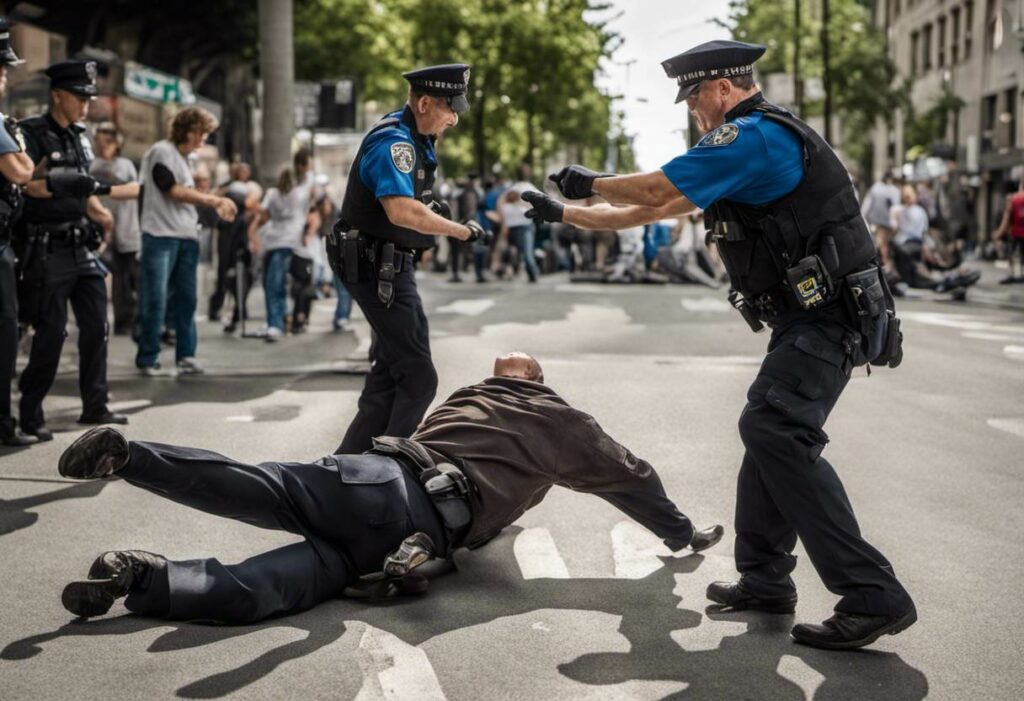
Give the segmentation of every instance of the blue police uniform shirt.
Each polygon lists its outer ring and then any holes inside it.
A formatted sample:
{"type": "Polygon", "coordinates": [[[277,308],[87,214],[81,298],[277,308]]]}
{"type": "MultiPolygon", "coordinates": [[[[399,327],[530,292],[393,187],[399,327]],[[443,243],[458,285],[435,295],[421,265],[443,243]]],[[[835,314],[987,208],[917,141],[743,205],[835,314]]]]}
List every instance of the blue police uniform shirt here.
{"type": "Polygon", "coordinates": [[[786,127],[763,117],[763,113],[755,112],[731,121],[708,133],[692,148],[663,166],[661,170],[683,195],[701,209],[706,209],[716,201],[726,199],[749,205],[763,205],[778,199],[792,191],[802,179],[804,170],[802,141],[799,136],[786,127]]]}
{"type": "MultiPolygon", "coordinates": [[[[0,155],[19,152],[21,149],[19,145],[7,131],[5,128],[0,127],[0,155]]],[[[0,124],[5,119],[4,115],[0,114],[0,124]]]]}
{"type": "Polygon", "coordinates": [[[407,124],[401,120],[408,107],[390,114],[385,118],[399,118],[399,122],[392,126],[383,128],[369,135],[363,147],[363,156],[360,163],[359,176],[364,185],[378,198],[389,196],[415,197],[414,184],[414,174],[411,166],[406,173],[401,166],[402,143],[416,150],[417,141],[421,147],[420,151],[428,165],[437,165],[432,138],[416,138],[407,124]]]}

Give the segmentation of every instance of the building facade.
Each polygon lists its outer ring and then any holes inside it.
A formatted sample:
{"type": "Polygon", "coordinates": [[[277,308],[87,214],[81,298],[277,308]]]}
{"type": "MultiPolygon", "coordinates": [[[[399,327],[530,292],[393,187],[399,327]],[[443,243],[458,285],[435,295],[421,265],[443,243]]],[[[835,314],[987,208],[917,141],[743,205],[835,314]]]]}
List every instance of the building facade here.
{"type": "Polygon", "coordinates": [[[878,0],[875,6],[875,22],[886,31],[889,53],[897,68],[899,79],[908,81],[913,115],[898,110],[889,126],[883,122],[876,127],[874,142],[875,178],[887,169],[899,169],[918,155],[911,147],[919,146],[930,155],[956,161],[957,170],[972,176],[971,182],[978,188],[977,215],[982,240],[997,224],[1006,190],[1015,187],[1024,163],[1021,92],[1024,75],[1024,0],[878,0]],[[942,112],[939,131],[928,145],[911,143],[915,132],[909,126],[911,119],[942,112]]]}

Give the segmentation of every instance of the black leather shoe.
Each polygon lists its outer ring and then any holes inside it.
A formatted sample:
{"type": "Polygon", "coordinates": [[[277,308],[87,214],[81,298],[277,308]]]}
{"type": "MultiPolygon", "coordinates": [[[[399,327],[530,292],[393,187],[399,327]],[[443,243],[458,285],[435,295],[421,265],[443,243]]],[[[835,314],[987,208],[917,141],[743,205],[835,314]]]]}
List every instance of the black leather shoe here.
{"type": "Polygon", "coordinates": [[[23,426],[22,429],[22,433],[35,437],[40,442],[53,441],[53,433],[44,425],[42,425],[36,428],[23,426]]]}
{"type": "Polygon", "coordinates": [[[718,543],[724,535],[724,528],[720,525],[716,525],[712,527],[696,531],[693,536],[689,545],[693,552],[699,552],[707,549],[718,543]]]}
{"type": "Polygon", "coordinates": [[[91,415],[82,414],[78,420],[78,424],[89,425],[115,424],[124,425],[128,424],[128,416],[112,412],[108,410],[102,413],[91,415]]]}
{"type": "Polygon", "coordinates": [[[791,630],[791,636],[797,643],[820,648],[836,650],[856,649],[871,644],[884,634],[897,635],[917,621],[916,607],[911,606],[910,610],[899,616],[879,616],[838,612],[821,624],[798,624],[791,630]]]}
{"type": "Polygon", "coordinates": [[[81,617],[91,617],[106,614],[116,599],[126,596],[134,585],[142,580],[152,568],[164,565],[167,561],[163,556],[143,551],[111,551],[102,554],[93,563],[88,574],[88,580],[69,583],[64,589],[62,595],[62,604],[69,612],[81,617]]]}
{"type": "Polygon", "coordinates": [[[372,575],[365,576],[343,590],[344,597],[362,599],[369,603],[378,603],[402,596],[416,596],[424,593],[428,587],[429,582],[425,576],[415,573],[408,574],[402,577],[390,577],[381,573],[376,573],[372,575]]]}
{"type": "Polygon", "coordinates": [[[99,427],[88,430],[65,449],[58,462],[58,471],[63,476],[78,479],[96,479],[110,476],[127,464],[129,457],[129,449],[127,441],[117,430],[105,427],[99,427]]]}
{"type": "Polygon", "coordinates": [[[738,582],[713,582],[708,586],[706,595],[709,600],[724,607],[723,611],[735,611],[750,610],[781,614],[794,613],[797,601],[797,596],[795,592],[787,596],[769,597],[758,596],[749,592],[738,582]]]}
{"type": "Polygon", "coordinates": [[[17,428],[3,431],[0,435],[0,444],[13,447],[21,447],[31,445],[40,441],[36,436],[27,435],[17,428]]]}

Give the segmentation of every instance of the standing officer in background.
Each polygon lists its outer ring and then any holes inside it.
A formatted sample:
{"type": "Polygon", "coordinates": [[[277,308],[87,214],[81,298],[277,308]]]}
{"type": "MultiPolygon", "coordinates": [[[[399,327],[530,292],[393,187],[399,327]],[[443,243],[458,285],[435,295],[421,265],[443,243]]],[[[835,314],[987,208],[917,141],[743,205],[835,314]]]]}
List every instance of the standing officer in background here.
{"type": "Polygon", "coordinates": [[[27,152],[36,165],[36,178],[26,186],[24,212],[16,228],[20,262],[19,295],[21,321],[35,328],[28,364],[18,382],[21,391],[20,412],[22,430],[44,441],[53,439],[46,425],[41,405],[55,378],[66,333],[68,301],[73,308],[79,329],[79,383],[83,406],[79,424],[127,423],[127,417],[108,411],[107,371],[107,296],[104,278],[106,271],[94,253],[109,236],[114,222],[96,195],[107,195],[114,199],[137,197],[137,185],[104,186],[87,174],[94,154],[81,123],[96,92],[96,62],[66,61],[51,65],[45,72],[50,79],[50,110],[44,114],[21,121],[27,152]]]}
{"type": "MultiPolygon", "coordinates": [[[[18,325],[16,257],[11,247],[12,227],[20,212],[22,204],[21,186],[31,180],[34,164],[24,150],[24,138],[16,122],[12,119],[0,114],[3,127],[0,131],[0,444],[11,446],[22,446],[37,442],[34,437],[23,434],[17,427],[11,411],[10,399],[11,381],[16,365],[18,341],[18,325]]],[[[8,67],[22,64],[10,46],[8,25],[6,19],[0,17],[0,96],[5,95],[8,67]]]]}
{"type": "Polygon", "coordinates": [[[828,439],[822,426],[849,379],[852,367],[868,363],[897,366],[901,358],[899,325],[848,173],[826,142],[801,120],[765,101],[752,78],[753,64],[765,47],[730,41],[713,41],[663,62],[667,74],[679,82],[678,102],[684,99],[705,135],[697,145],[656,172],[613,177],[572,165],[551,176],[566,197],[579,200],[596,194],[620,206],[567,207],[538,192],[523,194],[534,206],[531,216],[590,229],[621,229],[704,208],[709,241],[715,241],[731,278],[730,300],[755,331],[767,324],[773,328],[767,355],[750,390],[738,426],[746,451],[739,473],[736,518],[736,560],[740,581],[711,583],[707,598],[726,609],[793,613],[797,598],[791,574],[797,561],[792,552],[798,536],[827,588],[841,597],[833,616],[820,625],[799,624],[791,634],[800,643],[831,649],[851,649],[869,644],[882,635],[899,633],[917,619],[914,605],[883,555],[863,539],[846,493],[832,466],[820,455],[828,439]]]}
{"type": "Polygon", "coordinates": [[[368,131],[353,162],[340,216],[327,243],[329,263],[361,308],[376,335],[370,353],[371,367],[358,403],[358,412],[336,452],[355,455],[372,448],[371,438],[381,435],[408,437],[414,431],[434,397],[438,381],[430,353],[428,326],[414,278],[414,257],[420,252],[434,246],[433,234],[473,242],[488,236],[472,217],[462,224],[450,221],[447,205],[433,201],[432,188],[436,166],[435,141],[444,131],[458,123],[458,114],[470,109],[466,94],[471,71],[464,63],[428,67],[403,74],[410,86],[406,107],[389,114],[368,131]]]}

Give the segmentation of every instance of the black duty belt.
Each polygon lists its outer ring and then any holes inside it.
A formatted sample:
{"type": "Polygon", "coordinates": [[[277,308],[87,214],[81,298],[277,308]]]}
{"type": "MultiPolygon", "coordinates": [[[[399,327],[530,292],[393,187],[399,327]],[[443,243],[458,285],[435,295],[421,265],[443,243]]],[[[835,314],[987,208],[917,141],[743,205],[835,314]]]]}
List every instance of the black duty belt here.
{"type": "Polygon", "coordinates": [[[26,230],[30,237],[48,234],[50,241],[71,241],[87,232],[90,226],[87,220],[83,219],[79,219],[69,222],[37,223],[26,223],[26,230]]]}

